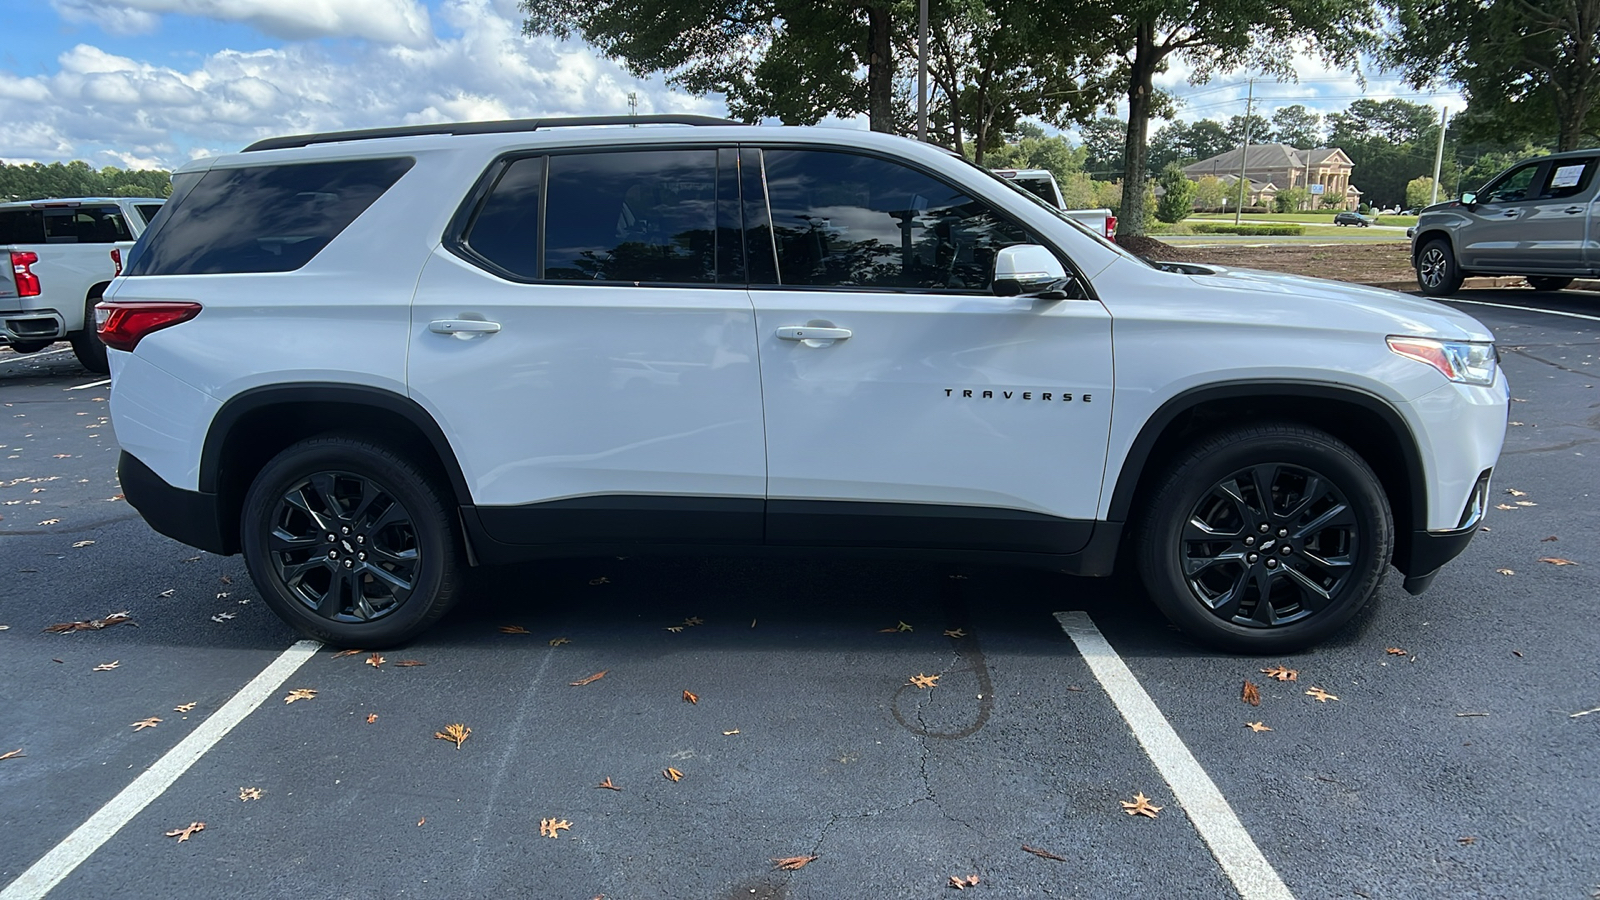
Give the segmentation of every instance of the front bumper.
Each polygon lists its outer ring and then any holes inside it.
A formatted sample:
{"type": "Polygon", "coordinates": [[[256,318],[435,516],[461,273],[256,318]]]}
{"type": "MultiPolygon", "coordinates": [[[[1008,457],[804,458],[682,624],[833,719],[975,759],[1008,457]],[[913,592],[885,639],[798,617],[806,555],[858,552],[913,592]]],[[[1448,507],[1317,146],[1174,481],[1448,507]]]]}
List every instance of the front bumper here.
{"type": "Polygon", "coordinates": [[[1394,563],[1406,576],[1402,586],[1411,594],[1418,595],[1427,589],[1440,568],[1463,552],[1478,530],[1486,514],[1492,470],[1486,469],[1480,475],[1463,510],[1457,528],[1439,531],[1419,530],[1401,536],[1394,563]]]}
{"type": "Polygon", "coordinates": [[[125,498],[143,517],[154,530],[190,546],[217,554],[228,555],[239,552],[236,542],[227,538],[231,531],[222,528],[219,499],[216,494],[180,489],[170,485],[137,458],[124,451],[119,456],[118,475],[125,498]]]}

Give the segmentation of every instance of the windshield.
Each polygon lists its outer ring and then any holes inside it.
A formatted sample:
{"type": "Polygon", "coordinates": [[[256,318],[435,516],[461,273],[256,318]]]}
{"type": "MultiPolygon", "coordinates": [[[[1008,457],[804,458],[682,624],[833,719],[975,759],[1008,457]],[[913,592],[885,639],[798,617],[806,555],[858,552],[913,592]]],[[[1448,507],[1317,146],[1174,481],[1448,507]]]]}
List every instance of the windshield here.
{"type": "Polygon", "coordinates": [[[1019,185],[967,160],[962,160],[969,165],[1024,197],[1063,222],[1108,248],[1125,257],[1154,268],[1159,268],[1144,258],[1132,253],[1070,216],[1064,211],[1045,201],[1019,185]]]}

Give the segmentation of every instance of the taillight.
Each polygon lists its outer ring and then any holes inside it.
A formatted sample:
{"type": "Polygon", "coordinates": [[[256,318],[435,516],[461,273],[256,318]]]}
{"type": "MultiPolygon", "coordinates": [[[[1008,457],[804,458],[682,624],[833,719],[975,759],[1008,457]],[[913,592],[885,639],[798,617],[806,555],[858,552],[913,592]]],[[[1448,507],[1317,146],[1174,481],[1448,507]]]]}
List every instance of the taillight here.
{"type": "Polygon", "coordinates": [[[102,341],[110,348],[131,352],[142,338],[155,331],[188,321],[198,315],[202,308],[198,303],[182,301],[128,302],[104,301],[96,305],[96,329],[102,341]]]}
{"type": "Polygon", "coordinates": [[[38,296],[41,292],[40,282],[38,276],[31,272],[30,266],[38,261],[38,255],[30,251],[10,251],[11,264],[18,293],[22,297],[38,296]]]}
{"type": "Polygon", "coordinates": [[[1114,239],[1116,233],[1117,217],[1113,215],[1106,216],[1105,235],[1106,239],[1114,239]]]}
{"type": "Polygon", "coordinates": [[[119,248],[114,248],[110,250],[110,255],[115,267],[114,277],[120,276],[123,270],[121,253],[119,248]]]}

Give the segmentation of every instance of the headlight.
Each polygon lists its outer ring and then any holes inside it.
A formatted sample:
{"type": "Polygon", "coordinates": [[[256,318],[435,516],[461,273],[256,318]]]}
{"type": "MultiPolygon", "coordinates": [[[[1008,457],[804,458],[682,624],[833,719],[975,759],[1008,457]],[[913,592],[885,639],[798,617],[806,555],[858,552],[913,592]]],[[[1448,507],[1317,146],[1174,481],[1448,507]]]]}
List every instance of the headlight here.
{"type": "Polygon", "coordinates": [[[1493,343],[1454,342],[1418,337],[1390,336],[1386,340],[1390,349],[1399,355],[1430,365],[1452,382],[1481,386],[1490,386],[1496,381],[1497,355],[1493,343]]]}

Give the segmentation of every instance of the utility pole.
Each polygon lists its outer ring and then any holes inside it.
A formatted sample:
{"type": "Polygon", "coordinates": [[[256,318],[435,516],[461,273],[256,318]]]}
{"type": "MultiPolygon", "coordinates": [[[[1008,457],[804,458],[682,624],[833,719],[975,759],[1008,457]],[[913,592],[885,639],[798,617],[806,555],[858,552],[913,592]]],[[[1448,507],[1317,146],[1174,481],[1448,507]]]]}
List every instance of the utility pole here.
{"type": "Polygon", "coordinates": [[[1238,201],[1235,212],[1235,224],[1240,224],[1246,191],[1247,181],[1246,176],[1251,120],[1253,109],[1253,77],[1249,82],[1243,141],[1241,149],[1241,159],[1239,177],[1238,201]]]}
{"type": "Polygon", "coordinates": [[[927,56],[929,0],[920,0],[919,5],[918,36],[918,62],[917,141],[927,141],[927,121],[928,77],[927,56]]]}
{"type": "Polygon", "coordinates": [[[1441,107],[1440,131],[1433,171],[1431,199],[1429,205],[1437,204],[1439,184],[1441,174],[1446,124],[1448,120],[1448,107],[1441,107]]]}
{"type": "MultiPolygon", "coordinates": [[[[627,96],[630,109],[630,116],[638,116],[638,97],[637,92],[630,91],[627,96]]],[[[630,127],[638,127],[634,124],[631,124],[630,127]]]]}

